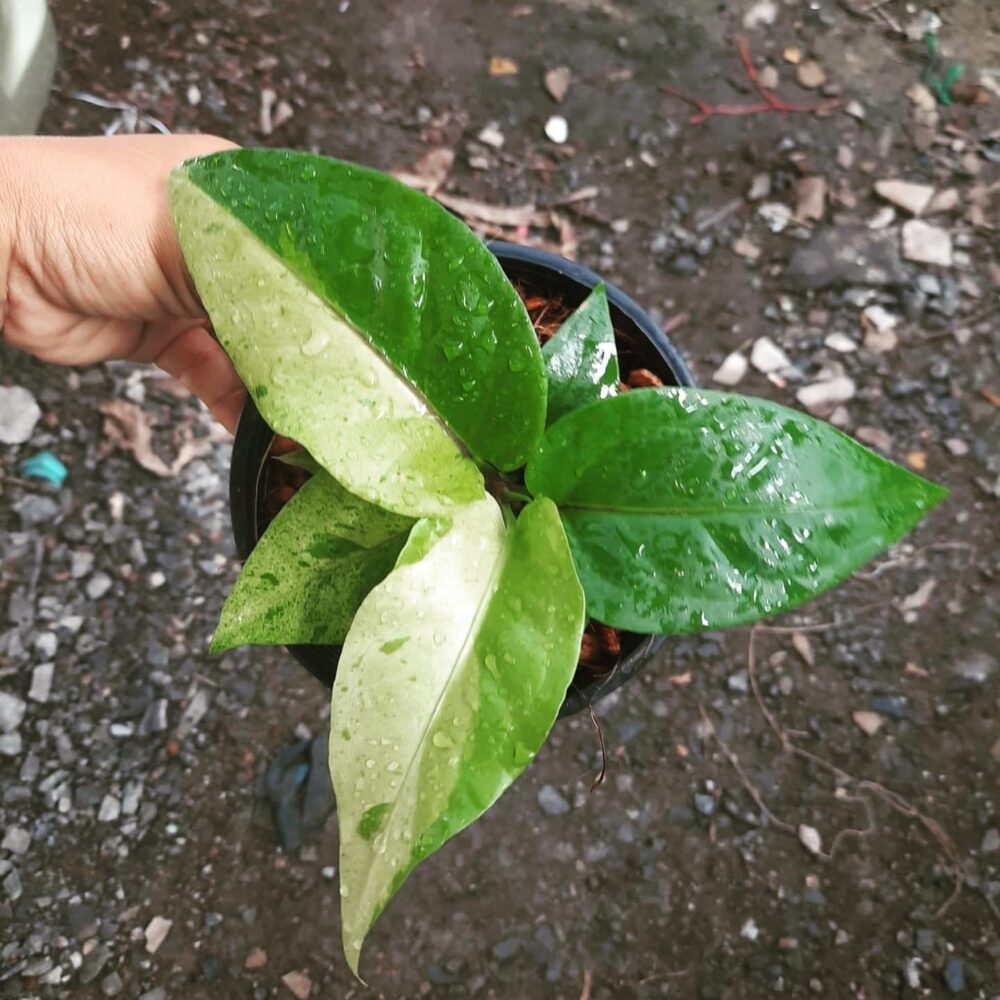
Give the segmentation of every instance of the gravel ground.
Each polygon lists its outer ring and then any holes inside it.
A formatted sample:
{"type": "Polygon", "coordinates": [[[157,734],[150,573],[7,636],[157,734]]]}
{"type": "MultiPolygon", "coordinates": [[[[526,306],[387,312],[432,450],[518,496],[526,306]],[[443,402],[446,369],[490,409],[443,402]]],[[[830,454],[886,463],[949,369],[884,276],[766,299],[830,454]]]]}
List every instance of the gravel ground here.
{"type": "Polygon", "coordinates": [[[739,630],[674,640],[645,674],[597,706],[608,747],[608,780],[591,794],[601,755],[588,717],[561,722],[537,762],[489,814],[419,869],[372,933],[362,966],[370,989],[352,980],[339,953],[336,823],[321,768],[287,803],[279,831],[268,798],[268,781],[325,735],[325,693],[281,651],[253,649],[210,658],[205,648],[224,594],[236,573],[226,493],[230,445],[193,400],[157,374],[122,365],[76,371],[48,368],[0,347],[0,472],[0,997],[542,997],[547,998],[1000,996],[1000,665],[996,645],[1000,472],[1000,268],[998,240],[1000,9],[968,0],[943,10],[942,51],[984,84],[942,109],[919,83],[925,63],[920,12],[901,3],[722,3],[589,0],[233,3],[121,5],[55,0],[62,61],[43,131],[65,135],[153,126],[216,132],[244,143],[298,146],[429,176],[428,150],[454,151],[442,194],[470,198],[483,231],[572,251],[668,321],[700,380],[805,406],[952,490],[952,496],[904,543],[839,589],[764,631],[739,630]],[[756,101],[731,39],[743,31],[767,81],[788,101],[843,101],[831,112],[715,117],[699,126],[661,84],[726,104],[756,101]],[[162,477],[113,442],[130,416],[149,425],[162,477]],[[70,471],[61,489],[23,476],[22,460],[50,450],[70,471]],[[489,208],[521,206],[512,228],[489,208]]]}

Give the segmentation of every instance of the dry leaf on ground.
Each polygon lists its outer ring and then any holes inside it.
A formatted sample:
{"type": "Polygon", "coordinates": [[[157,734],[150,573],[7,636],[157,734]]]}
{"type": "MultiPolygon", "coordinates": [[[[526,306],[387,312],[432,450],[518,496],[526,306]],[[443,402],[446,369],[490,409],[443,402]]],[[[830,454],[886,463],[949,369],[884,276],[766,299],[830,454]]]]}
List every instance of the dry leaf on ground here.
{"type": "Polygon", "coordinates": [[[138,405],[122,400],[112,400],[100,404],[100,410],[104,417],[104,442],[101,449],[102,457],[115,448],[131,453],[139,465],[161,478],[172,478],[194,459],[207,453],[212,447],[207,440],[194,438],[188,429],[182,432],[185,436],[173,461],[168,465],[152,448],[152,430],[148,415],[138,405]]]}

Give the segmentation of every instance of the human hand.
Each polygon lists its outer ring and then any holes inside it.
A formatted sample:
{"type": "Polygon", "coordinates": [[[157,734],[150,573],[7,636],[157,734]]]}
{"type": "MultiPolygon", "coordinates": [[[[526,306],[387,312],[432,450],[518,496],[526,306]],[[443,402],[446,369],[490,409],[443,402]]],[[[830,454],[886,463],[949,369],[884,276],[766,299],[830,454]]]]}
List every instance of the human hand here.
{"type": "Polygon", "coordinates": [[[172,167],[185,159],[233,146],[228,141],[207,135],[176,135],[84,138],[0,138],[0,327],[4,341],[45,361],[77,366],[113,359],[155,363],[197,395],[229,430],[235,429],[244,390],[228,358],[209,330],[207,318],[185,267],[168,208],[166,180],[172,167]]]}

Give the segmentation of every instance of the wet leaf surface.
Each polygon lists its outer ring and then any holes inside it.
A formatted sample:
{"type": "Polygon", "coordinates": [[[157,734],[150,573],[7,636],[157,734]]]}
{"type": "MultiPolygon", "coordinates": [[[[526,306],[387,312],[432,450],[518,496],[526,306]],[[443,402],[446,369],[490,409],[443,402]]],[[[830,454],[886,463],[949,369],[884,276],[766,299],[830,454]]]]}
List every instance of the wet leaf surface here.
{"type": "MultiPolygon", "coordinates": [[[[236,150],[189,161],[174,174],[174,209],[186,258],[215,322],[227,333],[224,344],[234,354],[241,373],[266,340],[278,340],[294,368],[303,369],[303,352],[316,378],[342,338],[304,339],[283,310],[253,318],[238,297],[213,302],[216,278],[249,278],[249,256],[239,244],[254,240],[274,263],[269,274],[254,273],[253,282],[264,279],[266,293],[287,308],[298,280],[346,327],[385,358],[385,366],[414,389],[425,411],[429,406],[473,455],[504,471],[525,463],[544,428],[545,382],[540,352],[524,308],[493,256],[466,226],[430,199],[385,174],[337,160],[284,150],[236,150]],[[217,225],[231,230],[229,240],[221,240],[217,225]]],[[[266,382],[265,372],[246,371],[251,390],[266,382]]],[[[328,383],[327,392],[345,391],[328,383]]],[[[325,466],[324,455],[310,448],[325,466]]]]}
{"type": "Polygon", "coordinates": [[[588,298],[566,321],[542,349],[548,380],[548,422],[552,423],[567,412],[598,399],[616,394],[618,390],[619,370],[614,334],[604,284],[597,286],[588,298]]]}
{"type": "Polygon", "coordinates": [[[365,600],[347,637],[332,697],[330,764],[337,800],[341,842],[341,886],[344,948],[355,972],[365,934],[415,865],[483,813],[531,761],[552,725],[575,669],[584,622],[583,596],[555,506],[544,498],[527,506],[509,531],[494,499],[487,499],[457,510],[452,517],[418,522],[392,573],[365,600]]]}
{"type": "Polygon", "coordinates": [[[389,513],[347,493],[331,476],[320,469],[285,505],[254,548],[225,603],[212,643],[213,652],[248,644],[342,644],[353,617],[365,596],[392,568],[414,521],[389,513]]]}
{"type": "Polygon", "coordinates": [[[765,400],[700,390],[666,389],[636,391],[577,410],[550,428],[527,470],[528,488],[557,502],[587,597],[589,615],[614,626],[641,632],[680,633],[735,625],[789,608],[832,586],[911,529],[947,492],[880,457],[824,423],[765,400]]]}

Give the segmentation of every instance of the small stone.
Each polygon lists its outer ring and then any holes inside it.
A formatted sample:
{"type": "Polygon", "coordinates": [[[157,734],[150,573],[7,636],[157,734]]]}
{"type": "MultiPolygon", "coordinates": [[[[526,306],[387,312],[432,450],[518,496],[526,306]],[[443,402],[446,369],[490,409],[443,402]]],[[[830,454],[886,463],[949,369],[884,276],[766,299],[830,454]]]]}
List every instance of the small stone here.
{"type": "Polygon", "coordinates": [[[27,706],[25,701],[18,697],[7,692],[0,691],[0,732],[11,733],[19,727],[23,719],[27,706]]]}
{"type": "Polygon", "coordinates": [[[862,319],[865,326],[881,333],[895,328],[899,322],[899,317],[879,305],[872,305],[865,308],[862,313],[862,319]]]}
{"type": "Polygon", "coordinates": [[[134,733],[134,724],[130,722],[115,722],[110,725],[109,732],[112,737],[117,739],[130,738],[134,733]]]}
{"type": "Polygon", "coordinates": [[[808,60],[800,63],[797,68],[796,73],[796,77],[799,84],[806,89],[816,89],[822,86],[826,83],[827,77],[825,71],[821,65],[814,60],[808,60]]]}
{"type": "Polygon", "coordinates": [[[155,954],[163,943],[172,927],[172,920],[158,915],[152,918],[144,931],[145,947],[148,954],[155,954]]]}
{"type": "Polygon", "coordinates": [[[798,827],[798,836],[800,841],[809,852],[814,855],[819,855],[822,851],[822,846],[821,835],[817,829],[808,825],[803,824],[798,827]]]}
{"type": "Polygon", "coordinates": [[[167,995],[164,987],[157,987],[141,995],[137,1000],[167,1000],[167,995]]]}
{"type": "Polygon", "coordinates": [[[298,1000],[308,1000],[312,989],[312,981],[306,973],[298,971],[292,971],[281,976],[281,981],[298,1000]]]}
{"type": "Polygon", "coordinates": [[[83,550],[79,550],[72,553],[70,570],[71,576],[75,579],[81,579],[91,572],[95,559],[94,553],[83,550]]]}
{"type": "Polygon", "coordinates": [[[2,843],[0,843],[0,849],[6,850],[19,855],[25,854],[29,849],[31,842],[31,836],[29,832],[21,827],[12,826],[7,828],[2,843]]]}
{"type": "Polygon", "coordinates": [[[761,247],[744,237],[740,237],[733,242],[732,249],[736,255],[748,260],[754,261],[758,260],[761,255],[761,247]]]}
{"type": "Polygon", "coordinates": [[[960,457],[968,454],[970,449],[968,444],[963,440],[956,438],[949,438],[944,441],[945,446],[950,453],[955,456],[960,457]]]}
{"type": "Polygon", "coordinates": [[[785,274],[797,288],[805,290],[818,289],[839,285],[860,286],[874,286],[902,284],[908,276],[899,256],[898,238],[892,230],[872,231],[865,225],[845,225],[822,228],[808,243],[793,251],[785,274]]]}
{"type": "Polygon", "coordinates": [[[896,179],[877,180],[874,186],[876,193],[881,197],[893,204],[916,216],[923,214],[931,203],[935,193],[933,186],[896,179]]]}
{"type": "Polygon", "coordinates": [[[499,961],[503,961],[513,957],[519,949],[521,943],[516,939],[506,939],[493,946],[492,951],[494,957],[499,961]]]}
{"type": "Polygon", "coordinates": [[[774,0],[757,0],[745,13],[743,17],[743,25],[747,30],[774,24],[778,15],[778,7],[774,0]]]}
{"type": "Polygon", "coordinates": [[[869,737],[873,736],[880,730],[884,723],[884,718],[876,712],[864,710],[857,710],[852,713],[852,718],[856,725],[869,737]]]}
{"type": "Polygon", "coordinates": [[[499,149],[504,146],[505,138],[497,123],[491,122],[486,125],[479,133],[477,137],[478,141],[483,144],[495,149],[499,149]]]}
{"type": "Polygon", "coordinates": [[[844,110],[846,114],[858,120],[864,120],[866,117],[866,112],[864,107],[857,99],[849,101],[844,110]]]}
{"type": "Polygon", "coordinates": [[[757,213],[773,233],[781,233],[787,228],[793,218],[793,212],[788,206],[780,202],[765,202],[758,208],[757,213]]]}
{"type": "Polygon", "coordinates": [[[554,101],[562,103],[566,96],[572,80],[571,70],[566,66],[559,66],[545,72],[543,79],[545,88],[554,101]]]}
{"type": "Polygon", "coordinates": [[[25,388],[19,386],[5,387],[0,385],[0,444],[17,445],[28,441],[41,416],[41,411],[33,395],[25,388]]]}
{"type": "Polygon", "coordinates": [[[902,229],[903,245],[903,255],[906,259],[919,263],[937,265],[943,267],[951,267],[953,262],[951,234],[945,229],[929,224],[918,219],[913,219],[904,224],[902,229]]]}
{"type": "Polygon", "coordinates": [[[892,445],[892,439],[888,432],[881,428],[866,426],[859,426],[855,432],[855,437],[862,443],[870,446],[887,453],[891,451],[892,445]]]}
{"type": "Polygon", "coordinates": [[[54,663],[50,662],[40,664],[33,669],[31,685],[27,696],[32,700],[41,703],[46,703],[50,696],[54,672],[54,663]]]}
{"type": "Polygon", "coordinates": [[[741,352],[737,351],[728,355],[712,376],[714,382],[726,386],[732,386],[738,384],[744,377],[748,369],[748,360],[741,352]]]}
{"type": "Polygon", "coordinates": [[[853,380],[846,376],[839,376],[834,378],[802,387],[795,395],[799,403],[811,411],[823,411],[853,398],[856,391],[856,386],[853,380]]]}
{"type": "Polygon", "coordinates": [[[114,822],[119,819],[121,811],[121,805],[119,800],[108,793],[102,800],[98,815],[98,820],[102,822],[114,822]]]}
{"type": "Polygon", "coordinates": [[[201,101],[201,92],[197,85],[192,84],[187,88],[186,97],[189,104],[194,107],[199,105],[201,101]]]}
{"type": "Polygon", "coordinates": [[[113,580],[107,573],[99,572],[92,576],[87,583],[85,588],[87,596],[92,600],[97,600],[104,596],[113,586],[113,580]]]}
{"type": "Polygon", "coordinates": [[[906,698],[893,695],[882,695],[871,698],[870,703],[871,709],[883,715],[899,720],[907,718],[909,713],[907,707],[906,698]]]}
{"type": "Polygon", "coordinates": [[[778,71],[774,66],[768,64],[761,69],[758,75],[758,82],[761,87],[770,90],[776,89],[780,81],[778,71]]]}
{"type": "Polygon", "coordinates": [[[749,677],[748,672],[744,669],[731,674],[727,679],[727,686],[729,690],[738,693],[746,694],[749,690],[749,677]]]}
{"type": "Polygon", "coordinates": [[[858,346],[856,342],[845,334],[838,332],[830,333],[824,340],[824,344],[839,353],[851,353],[856,351],[858,346]]]}
{"type": "Polygon", "coordinates": [[[80,984],[87,985],[95,980],[112,956],[111,952],[107,945],[100,943],[84,956],[79,975],[80,984]]]}
{"type": "Polygon", "coordinates": [[[924,210],[924,214],[930,215],[949,212],[955,210],[959,205],[961,200],[959,192],[956,188],[948,188],[936,192],[924,210]]]}
{"type": "Polygon", "coordinates": [[[993,828],[989,828],[984,834],[980,849],[983,854],[991,854],[1000,851],[1000,830],[993,828]]]}
{"type": "Polygon", "coordinates": [[[669,263],[669,269],[673,274],[684,277],[689,277],[697,275],[699,270],[698,264],[696,258],[690,254],[685,253],[676,255],[669,263]]]}
{"type": "Polygon", "coordinates": [[[917,957],[912,957],[903,962],[903,975],[904,981],[910,989],[919,989],[921,985],[920,977],[919,973],[920,961],[917,957]]]}
{"type": "Polygon", "coordinates": [[[760,337],[755,341],[751,351],[750,362],[757,370],[765,374],[775,372],[792,367],[792,363],[783,350],[768,337],[760,337]]]}
{"type": "Polygon", "coordinates": [[[56,635],[50,631],[45,631],[40,633],[35,637],[34,646],[39,655],[46,660],[50,660],[54,657],[58,647],[58,640],[56,635]]]}
{"type": "Polygon", "coordinates": [[[110,997],[118,995],[122,990],[124,985],[120,975],[114,971],[103,979],[101,985],[101,990],[104,995],[110,997]]]}
{"type": "Polygon", "coordinates": [[[554,115],[547,120],[545,126],[545,134],[550,141],[557,144],[563,144],[568,140],[569,134],[569,127],[565,117],[558,115],[554,115]]]}
{"type": "Polygon", "coordinates": [[[951,666],[953,672],[965,680],[980,684],[986,683],[992,675],[996,673],[999,665],[997,658],[985,652],[974,651],[951,666]]]}
{"type": "Polygon", "coordinates": [[[742,926],[740,932],[741,936],[751,942],[755,942],[759,935],[759,929],[753,918],[748,918],[742,926]]]}
{"type": "Polygon", "coordinates": [[[754,176],[750,189],[747,195],[748,201],[757,201],[765,199],[771,194],[772,184],[770,175],[767,173],[759,173],[754,176]]]}
{"type": "Polygon", "coordinates": [[[697,812],[702,816],[709,817],[713,815],[716,809],[716,799],[711,794],[701,793],[695,793],[694,798],[694,804],[697,812]]]}
{"type": "Polygon", "coordinates": [[[950,956],[945,963],[942,973],[943,981],[950,992],[955,993],[961,992],[965,987],[964,964],[961,959],[955,956],[950,956]]]}
{"type": "Polygon", "coordinates": [[[267,955],[264,949],[258,947],[252,950],[248,955],[244,963],[244,970],[253,971],[261,968],[267,964],[267,955]]]}
{"type": "Polygon", "coordinates": [[[538,791],[537,800],[539,805],[544,813],[551,816],[562,815],[570,811],[570,804],[554,786],[547,784],[538,791]]]}
{"type": "Polygon", "coordinates": [[[17,869],[11,869],[5,877],[3,883],[4,889],[7,895],[12,902],[16,902],[21,897],[23,890],[22,883],[17,869]]]}
{"type": "Polygon", "coordinates": [[[22,736],[18,733],[0,734],[0,756],[14,757],[19,755],[22,751],[22,736]]]}

